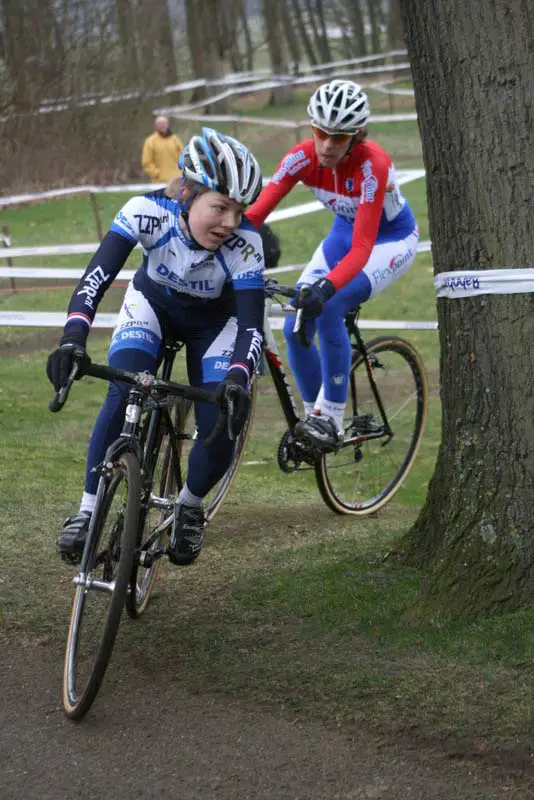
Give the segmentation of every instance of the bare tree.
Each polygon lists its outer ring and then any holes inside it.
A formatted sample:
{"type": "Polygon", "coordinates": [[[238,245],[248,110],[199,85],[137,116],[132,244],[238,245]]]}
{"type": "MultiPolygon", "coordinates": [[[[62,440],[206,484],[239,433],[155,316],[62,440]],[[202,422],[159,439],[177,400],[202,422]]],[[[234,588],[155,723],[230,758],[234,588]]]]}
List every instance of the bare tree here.
{"type": "Polygon", "coordinates": [[[299,40],[294,28],[289,6],[285,2],[282,5],[282,20],[284,33],[292,63],[292,71],[297,74],[301,58],[301,48],[299,40]]]}
{"type": "MultiPolygon", "coordinates": [[[[217,0],[186,0],[188,41],[194,77],[212,79],[220,76],[223,73],[220,54],[220,32],[218,22],[218,5],[217,0]]],[[[208,93],[206,86],[201,86],[194,90],[193,99],[198,100],[204,99],[208,93]]],[[[228,103],[224,100],[217,103],[217,111],[224,111],[228,103]]],[[[213,110],[208,106],[207,111],[213,110]]]]}
{"type": "Polygon", "coordinates": [[[308,60],[312,66],[318,64],[318,59],[314,50],[312,42],[308,34],[299,0],[292,0],[292,5],[293,15],[296,22],[298,33],[308,60]]]}
{"type": "Polygon", "coordinates": [[[321,55],[323,62],[327,63],[333,61],[328,38],[324,4],[323,0],[315,0],[315,12],[317,19],[317,23],[319,38],[321,55]]]}
{"type": "MultiPolygon", "coordinates": [[[[283,27],[282,4],[283,0],[263,0],[263,13],[267,38],[267,42],[271,63],[272,72],[276,75],[286,75],[288,71],[287,66],[287,59],[284,44],[283,27]]],[[[289,84],[282,84],[272,90],[271,97],[271,104],[276,105],[289,102],[293,94],[293,87],[289,84]]]]}
{"type": "Polygon", "coordinates": [[[382,51],[381,42],[380,28],[381,16],[381,11],[379,5],[378,0],[367,0],[367,6],[371,37],[371,46],[373,54],[382,51]]]}
{"type": "Polygon", "coordinates": [[[239,20],[243,29],[243,33],[245,44],[245,51],[246,67],[248,71],[252,71],[254,64],[254,47],[246,10],[245,0],[241,0],[238,7],[239,20]]]}
{"type": "Polygon", "coordinates": [[[125,79],[124,83],[128,86],[139,86],[141,79],[137,43],[135,18],[132,0],[115,0],[119,38],[122,51],[121,57],[124,61],[125,73],[125,79]]]}
{"type": "Polygon", "coordinates": [[[157,88],[169,84],[176,83],[178,79],[172,31],[167,0],[150,0],[150,3],[141,1],[137,5],[136,18],[141,66],[141,74],[146,88],[157,88]]]}
{"type": "MultiPolygon", "coordinates": [[[[534,375],[532,357],[534,342],[533,294],[498,294],[438,301],[441,358],[442,442],[426,503],[406,543],[410,559],[429,568],[424,600],[437,608],[453,612],[487,612],[515,606],[534,597],[534,375]]],[[[400,0],[411,63],[426,172],[434,271],[532,266],[534,257],[532,127],[531,111],[534,92],[532,66],[532,7],[527,0],[482,0],[473,4],[458,0],[400,0]]]]}
{"type": "Polygon", "coordinates": [[[389,11],[387,19],[387,28],[389,47],[392,49],[400,49],[405,46],[404,31],[400,6],[400,0],[389,0],[389,11]]]}
{"type": "Polygon", "coordinates": [[[367,54],[367,45],[364,26],[364,21],[362,11],[360,4],[361,0],[344,0],[347,13],[352,28],[353,36],[355,43],[356,54],[363,56],[367,54]]]}

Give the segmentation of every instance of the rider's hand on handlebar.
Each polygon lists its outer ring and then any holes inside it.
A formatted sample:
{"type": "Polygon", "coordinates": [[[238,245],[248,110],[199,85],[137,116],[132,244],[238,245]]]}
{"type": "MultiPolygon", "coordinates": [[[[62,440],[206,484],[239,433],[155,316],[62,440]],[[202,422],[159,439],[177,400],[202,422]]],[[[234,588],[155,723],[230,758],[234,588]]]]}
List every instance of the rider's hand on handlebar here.
{"type": "Polygon", "coordinates": [[[314,319],[322,313],[323,305],[332,297],[336,290],[331,281],[327,278],[323,278],[308,286],[302,286],[295,302],[295,307],[302,310],[302,319],[307,320],[314,319]]]}
{"type": "MultiPolygon", "coordinates": [[[[71,337],[63,337],[58,348],[51,353],[48,358],[46,368],[46,372],[49,379],[58,393],[67,383],[73,367],[76,362],[82,365],[87,358],[85,343],[73,336],[71,337]]],[[[81,369],[76,377],[78,379],[83,375],[81,369]]]]}
{"type": "Polygon", "coordinates": [[[230,369],[225,379],[217,386],[215,393],[217,405],[223,413],[229,416],[233,433],[237,436],[243,427],[247,419],[250,407],[250,394],[246,387],[248,381],[247,376],[241,368],[230,369]]]}

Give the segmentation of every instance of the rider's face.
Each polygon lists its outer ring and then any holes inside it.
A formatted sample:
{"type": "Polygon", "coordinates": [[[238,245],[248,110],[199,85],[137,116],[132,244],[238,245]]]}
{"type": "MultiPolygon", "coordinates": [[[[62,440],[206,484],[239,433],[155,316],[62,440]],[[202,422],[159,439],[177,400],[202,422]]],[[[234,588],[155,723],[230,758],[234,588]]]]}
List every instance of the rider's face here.
{"type": "Polygon", "coordinates": [[[351,134],[330,133],[319,128],[312,126],[312,132],[315,149],[320,165],[324,167],[335,168],[340,161],[344,158],[347,153],[352,136],[351,134]]]}
{"type": "Polygon", "coordinates": [[[209,250],[217,250],[233,231],[237,228],[240,223],[245,206],[215,191],[201,192],[194,198],[189,211],[189,223],[192,235],[201,246],[209,250]]]}

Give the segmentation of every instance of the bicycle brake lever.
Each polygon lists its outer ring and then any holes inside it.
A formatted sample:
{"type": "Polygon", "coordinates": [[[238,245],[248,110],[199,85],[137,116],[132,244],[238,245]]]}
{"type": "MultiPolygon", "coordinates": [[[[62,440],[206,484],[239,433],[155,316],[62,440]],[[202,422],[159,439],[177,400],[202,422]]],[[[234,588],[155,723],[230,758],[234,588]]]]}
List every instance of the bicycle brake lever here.
{"type": "Polygon", "coordinates": [[[227,430],[228,436],[230,441],[234,441],[235,437],[232,424],[233,423],[234,409],[235,405],[232,396],[230,395],[227,402],[227,416],[226,420],[227,424],[227,430]]]}
{"type": "Polygon", "coordinates": [[[49,402],[48,407],[51,412],[57,412],[61,410],[67,400],[71,387],[79,370],[80,362],[75,360],[72,367],[66,383],[57,393],[56,391],[54,398],[49,402]]]}
{"type": "MultiPolygon", "coordinates": [[[[298,333],[299,340],[302,345],[307,348],[311,347],[311,342],[308,338],[303,321],[303,309],[301,308],[297,310],[296,318],[293,329],[293,333],[298,333]]],[[[309,287],[303,286],[300,290],[301,297],[310,293],[309,287]]]]}

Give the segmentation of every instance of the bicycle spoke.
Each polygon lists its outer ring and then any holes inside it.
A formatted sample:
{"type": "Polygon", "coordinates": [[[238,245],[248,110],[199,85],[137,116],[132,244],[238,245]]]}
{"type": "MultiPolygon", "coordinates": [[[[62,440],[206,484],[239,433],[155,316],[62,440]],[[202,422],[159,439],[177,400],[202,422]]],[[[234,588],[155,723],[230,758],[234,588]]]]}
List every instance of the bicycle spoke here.
{"type": "Polygon", "coordinates": [[[427,402],[426,380],[422,366],[414,349],[402,340],[386,337],[369,344],[369,349],[379,356],[378,366],[372,371],[385,414],[384,419],[366,373],[365,364],[361,358],[355,361],[351,377],[356,387],[357,409],[349,401],[345,423],[346,439],[358,437],[354,443],[344,446],[336,453],[326,455],[318,466],[316,472],[319,488],[327,504],[337,512],[363,515],[372,513],[385,504],[400,487],[412,464],[422,436],[427,402]]]}

